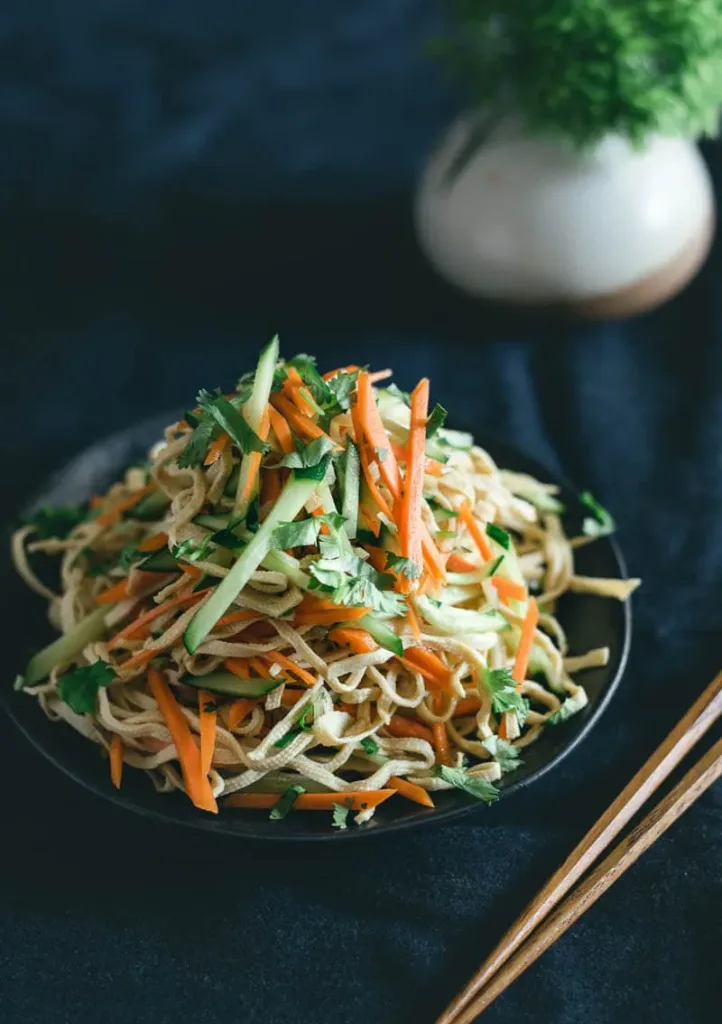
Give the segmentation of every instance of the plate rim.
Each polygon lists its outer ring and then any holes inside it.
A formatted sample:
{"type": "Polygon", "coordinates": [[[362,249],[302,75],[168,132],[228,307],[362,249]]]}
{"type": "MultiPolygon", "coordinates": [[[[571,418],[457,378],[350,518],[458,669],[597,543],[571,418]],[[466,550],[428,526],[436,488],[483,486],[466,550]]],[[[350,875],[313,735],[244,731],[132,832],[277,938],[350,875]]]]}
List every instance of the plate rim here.
{"type": "MultiPolygon", "coordinates": [[[[421,809],[411,816],[374,825],[373,821],[363,827],[318,832],[296,833],[278,829],[263,835],[239,831],[220,816],[180,818],[167,811],[161,798],[158,808],[147,806],[107,785],[107,781],[99,771],[97,779],[86,776],[49,748],[33,731],[16,711],[22,695],[0,686],[3,709],[16,728],[47,761],[88,792],[124,810],[156,823],[257,843],[271,842],[310,843],[333,840],[338,841],[383,836],[422,826],[447,824],[464,816],[490,810],[473,801],[446,808],[421,809]]],[[[501,797],[505,802],[555,769],[580,745],[605,712],[620,685],[626,669],[632,640],[632,604],[627,600],[622,603],[623,636],[617,669],[583,724],[564,746],[542,764],[523,777],[505,782],[501,797]]],[[[23,505],[20,514],[44,504],[42,496],[70,474],[74,468],[87,462],[94,452],[105,452],[109,447],[125,445],[130,435],[148,433],[173,421],[176,411],[150,417],[107,435],[74,455],[59,469],[53,472],[23,505]]],[[[485,430],[473,434],[485,448],[487,444],[513,450],[544,472],[546,478],[579,496],[579,490],[563,473],[550,471],[542,462],[511,441],[485,430]]],[[[626,561],[615,535],[608,535],[603,540],[609,545],[622,579],[628,578],[626,561]]],[[[18,520],[17,512],[3,530],[2,539],[7,553],[13,522],[18,520]]]]}

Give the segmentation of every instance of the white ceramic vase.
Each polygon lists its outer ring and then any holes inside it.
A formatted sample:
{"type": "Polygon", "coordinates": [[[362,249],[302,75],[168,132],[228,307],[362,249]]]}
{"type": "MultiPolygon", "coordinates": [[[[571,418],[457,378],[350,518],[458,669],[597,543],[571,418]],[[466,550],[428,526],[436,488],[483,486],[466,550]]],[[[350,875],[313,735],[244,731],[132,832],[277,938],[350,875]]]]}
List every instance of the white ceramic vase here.
{"type": "Polygon", "coordinates": [[[468,115],[456,122],[428,161],[417,191],[415,217],[420,244],[442,276],[473,295],[517,304],[566,306],[592,316],[624,316],[657,305],[681,289],[698,270],[708,251],[714,230],[714,197],[708,171],[694,143],[678,138],[651,137],[644,149],[635,150],[624,140],[610,135],[592,150],[581,154],[547,139],[528,135],[516,118],[499,122],[476,147],[469,145],[474,121],[468,115]],[[468,158],[458,159],[468,149],[468,158]]]}

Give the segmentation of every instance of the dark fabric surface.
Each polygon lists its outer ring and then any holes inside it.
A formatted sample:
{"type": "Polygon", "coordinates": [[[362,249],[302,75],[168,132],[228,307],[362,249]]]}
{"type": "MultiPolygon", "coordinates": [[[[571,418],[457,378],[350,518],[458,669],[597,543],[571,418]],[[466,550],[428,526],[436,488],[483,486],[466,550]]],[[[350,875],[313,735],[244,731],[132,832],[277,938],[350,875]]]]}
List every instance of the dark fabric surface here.
{"type": "MultiPolygon", "coordinates": [[[[628,672],[608,712],[577,752],[532,788],[453,827],[349,844],[273,850],[164,829],[112,810],[56,774],[0,719],[0,769],[4,799],[4,870],[0,876],[0,1020],[5,1024],[162,1024],[186,1020],[215,1024],[238,1019],[283,1024],[430,1022],[533,893],[719,668],[722,583],[722,360],[717,249],[697,283],[667,307],[631,322],[581,327],[512,317],[466,300],[437,282],[416,251],[410,223],[410,184],[415,165],[450,109],[449,99],[419,56],[431,20],[419,2],[254,5],[252,16],[227,3],[201,19],[192,3],[84,5],[75,0],[51,14],[35,4],[0,15],[2,159],[0,163],[0,292],[3,495],[6,510],[17,508],[42,477],[87,444],[148,414],[187,404],[197,388],[232,381],[271,332],[280,330],[286,351],[315,351],[324,366],[357,359],[395,367],[402,387],[428,373],[438,398],[458,419],[507,438],[592,491],[615,512],[631,572],[645,579],[635,603],[635,634],[628,672]]],[[[701,799],[614,889],[488,1012],[489,1022],[713,1022],[722,913],[722,795],[718,788],[701,799]]]]}

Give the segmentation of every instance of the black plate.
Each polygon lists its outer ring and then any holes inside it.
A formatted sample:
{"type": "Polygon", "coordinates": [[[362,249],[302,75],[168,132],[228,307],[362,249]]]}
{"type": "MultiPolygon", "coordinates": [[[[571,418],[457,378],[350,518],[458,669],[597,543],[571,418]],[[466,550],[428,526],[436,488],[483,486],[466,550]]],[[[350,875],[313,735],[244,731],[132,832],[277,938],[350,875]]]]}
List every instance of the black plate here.
{"type": "MultiPolygon", "coordinates": [[[[105,763],[98,755],[98,748],[61,723],[50,723],[30,697],[10,690],[12,676],[2,690],[7,713],[32,744],[58,768],[98,795],[122,807],[153,818],[240,837],[286,840],[333,838],[338,841],[427,823],[444,821],[479,810],[477,803],[459,791],[435,793],[436,809],[432,811],[398,798],[381,806],[370,824],[341,831],[331,829],[330,814],[295,814],[281,822],[269,822],[267,813],[227,809],[212,817],[196,810],[182,794],[158,795],[146,774],[127,768],[120,792],[112,788],[105,763]]],[[[612,649],[608,666],[584,672],[583,682],[589,698],[588,706],[565,723],[549,731],[525,751],[523,768],[502,780],[503,798],[544,775],[581,741],[606,707],[623,673],[631,635],[630,605],[586,595],[569,595],[560,603],[559,616],[567,632],[572,654],[602,645],[612,649]]],[[[79,502],[106,489],[128,465],[140,460],[173,416],[164,416],[141,424],[101,442],[81,454],[49,482],[33,505],[54,505],[79,502]]],[[[29,591],[10,568],[6,543],[2,557],[4,591],[11,596],[9,612],[12,634],[22,640],[14,649],[36,648],[53,638],[45,617],[44,601],[29,591]]],[[[616,542],[605,538],[579,550],[576,562],[580,574],[624,578],[625,566],[616,542]]],[[[502,467],[529,473],[546,482],[554,478],[542,467],[510,445],[481,436],[478,440],[502,467]]],[[[561,486],[561,496],[569,511],[567,526],[578,529],[581,512],[574,490],[562,480],[553,480],[561,486]]]]}

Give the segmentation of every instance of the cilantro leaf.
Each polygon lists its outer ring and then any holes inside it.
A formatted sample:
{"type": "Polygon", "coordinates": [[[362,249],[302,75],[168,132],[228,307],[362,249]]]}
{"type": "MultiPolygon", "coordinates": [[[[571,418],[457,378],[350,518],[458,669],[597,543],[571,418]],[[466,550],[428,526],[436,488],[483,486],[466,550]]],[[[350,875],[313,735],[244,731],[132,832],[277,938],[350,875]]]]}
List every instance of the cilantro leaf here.
{"type": "Polygon", "coordinates": [[[196,419],[196,424],[191,433],[184,449],[179,455],[177,461],[179,468],[195,468],[201,465],[206,455],[207,450],[216,428],[215,422],[207,418],[203,417],[196,419]]]}
{"type": "Polygon", "coordinates": [[[360,740],[360,745],[366,754],[371,755],[378,753],[379,749],[378,743],[369,737],[360,740]]]}
{"type": "Polygon", "coordinates": [[[448,413],[444,407],[437,403],[428,418],[426,424],[426,435],[427,439],[432,437],[444,424],[448,413]]]}
{"type": "Polygon", "coordinates": [[[322,436],[312,441],[307,445],[297,444],[297,450],[286,455],[279,461],[279,465],[295,469],[302,468],[310,468],[319,464],[327,454],[335,448],[334,444],[328,437],[322,436]]]}
{"type": "Polygon", "coordinates": [[[511,542],[511,537],[506,531],[492,523],[488,523],[486,527],[486,534],[503,548],[509,550],[511,542]]]}
{"type": "Polygon", "coordinates": [[[551,713],[546,719],[544,725],[558,725],[565,721],[584,707],[586,703],[586,694],[583,699],[576,698],[571,696],[566,698],[557,710],[551,713]]]}
{"type": "Polygon", "coordinates": [[[180,560],[191,561],[195,561],[203,559],[207,556],[212,542],[212,537],[209,535],[197,544],[193,540],[189,538],[174,546],[171,551],[173,558],[180,560]]]}
{"type": "Polygon", "coordinates": [[[78,667],[73,669],[61,678],[58,685],[59,697],[78,714],[93,713],[96,708],[97,693],[100,688],[108,686],[116,677],[114,670],[103,661],[98,661],[89,666],[78,667]]]}
{"type": "Polygon", "coordinates": [[[512,743],[500,738],[496,735],[492,735],[482,742],[484,746],[492,757],[499,765],[502,773],[510,772],[515,770],[523,764],[523,761],[518,750],[512,743]]]}
{"type": "Polygon", "coordinates": [[[378,612],[395,616],[404,615],[406,608],[406,601],[401,595],[389,590],[380,590],[370,580],[362,578],[354,578],[346,581],[334,591],[332,598],[333,602],[348,607],[369,607],[378,612]]]}
{"type": "Polygon", "coordinates": [[[385,389],[386,392],[393,397],[403,402],[405,405],[410,406],[410,393],[401,390],[395,383],[390,383],[385,389]]]}
{"type": "Polygon", "coordinates": [[[403,614],[405,607],[405,599],[390,589],[395,582],[393,576],[377,572],[372,566],[358,556],[342,547],[338,537],[333,534],[329,536],[319,535],[318,541],[322,557],[309,565],[309,570],[317,586],[333,591],[331,599],[334,603],[352,607],[370,607],[375,610],[393,615],[403,614]]]}
{"type": "Polygon", "coordinates": [[[316,361],[314,357],[301,353],[288,360],[287,365],[292,366],[298,373],[303,381],[307,386],[315,402],[322,407],[330,405],[334,400],[334,395],[328,383],[321,377],[316,368],[316,361]]]}
{"type": "Polygon", "coordinates": [[[472,796],[489,804],[500,798],[498,788],[488,780],[482,777],[470,775],[464,768],[454,768],[443,765],[435,765],[435,774],[448,783],[472,796]]]}
{"type": "Polygon", "coordinates": [[[487,668],[484,674],[484,681],[491,695],[491,702],[492,710],[497,716],[509,710],[516,711],[520,727],[525,723],[529,710],[529,702],[518,693],[515,682],[508,668],[491,670],[487,668]]]}
{"type": "Polygon", "coordinates": [[[349,411],[351,396],[355,390],[358,376],[358,371],[349,372],[343,371],[326,382],[328,387],[333,394],[335,404],[339,411],[349,411]]]}
{"type": "Polygon", "coordinates": [[[52,538],[64,539],[73,529],[87,518],[87,511],[79,506],[66,505],[54,508],[46,507],[40,509],[26,520],[26,525],[31,525],[35,527],[37,538],[42,540],[52,538]]]}
{"type": "Polygon", "coordinates": [[[338,803],[333,803],[333,814],[332,827],[341,830],[346,830],[348,826],[347,823],[347,819],[351,808],[338,803]]]}
{"type": "Polygon", "coordinates": [[[203,390],[197,395],[197,402],[204,420],[213,423],[228,434],[244,455],[254,451],[264,453],[270,451],[270,446],[261,439],[249,425],[240,411],[231,402],[218,392],[213,394],[203,390]]]}
{"type": "Polygon", "coordinates": [[[289,787],[271,811],[269,816],[270,820],[280,820],[286,817],[292,811],[294,803],[299,796],[306,792],[306,788],[301,785],[295,784],[289,787]]]}
{"type": "Polygon", "coordinates": [[[300,546],[314,546],[317,542],[322,525],[327,525],[334,529],[340,528],[346,520],[338,513],[329,513],[319,516],[311,516],[303,520],[280,523],[273,533],[274,545],[279,549],[285,550],[300,546]]]}
{"type": "Polygon", "coordinates": [[[395,554],[391,552],[386,552],[386,568],[406,577],[410,580],[416,580],[420,575],[420,569],[412,560],[395,554]]]}
{"type": "Polygon", "coordinates": [[[585,518],[582,525],[582,531],[585,536],[594,537],[601,537],[610,534],[616,530],[616,523],[611,514],[600,504],[596,500],[589,491],[584,491],[579,496],[580,503],[592,513],[593,518],[585,518]]]}

